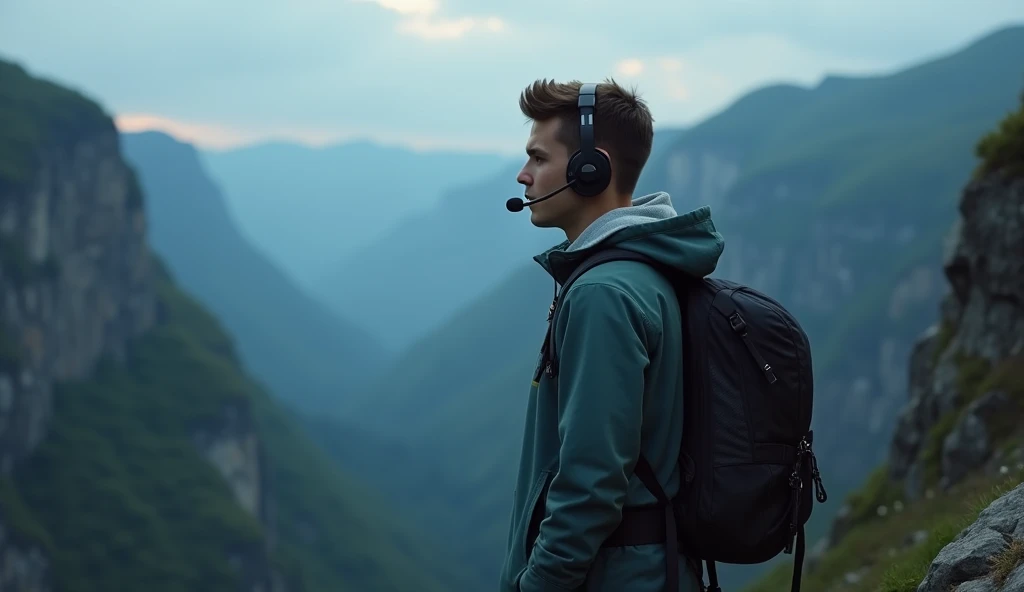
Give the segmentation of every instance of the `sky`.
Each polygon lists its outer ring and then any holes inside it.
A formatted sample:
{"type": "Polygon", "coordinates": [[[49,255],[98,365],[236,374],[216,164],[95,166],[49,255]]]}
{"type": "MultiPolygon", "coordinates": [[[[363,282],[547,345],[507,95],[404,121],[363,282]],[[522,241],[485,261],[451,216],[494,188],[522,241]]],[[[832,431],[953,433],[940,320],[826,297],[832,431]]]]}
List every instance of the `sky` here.
{"type": "Polygon", "coordinates": [[[656,128],[693,125],[759,86],[780,82],[814,86],[826,74],[851,75],[887,73],[955,50],[1000,27],[1024,23],[1024,2],[1017,0],[519,0],[515,2],[463,0],[0,0],[0,58],[17,61],[32,72],[74,87],[102,103],[123,130],[161,129],[209,150],[283,139],[317,145],[360,138],[419,148],[451,148],[521,154],[530,125],[518,109],[519,92],[536,78],[600,81],[610,77],[637,89],[654,113],[656,128]]]}

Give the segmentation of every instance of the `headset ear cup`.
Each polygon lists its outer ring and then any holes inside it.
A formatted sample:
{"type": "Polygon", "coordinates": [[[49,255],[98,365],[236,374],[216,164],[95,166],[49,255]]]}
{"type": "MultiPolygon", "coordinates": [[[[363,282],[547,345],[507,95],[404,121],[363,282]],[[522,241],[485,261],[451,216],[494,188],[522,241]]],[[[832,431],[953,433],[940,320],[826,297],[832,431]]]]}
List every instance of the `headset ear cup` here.
{"type": "Polygon", "coordinates": [[[586,158],[581,151],[576,151],[569,160],[566,173],[566,182],[575,182],[572,188],[577,194],[586,197],[593,197],[604,191],[609,186],[611,175],[611,166],[608,157],[602,152],[594,150],[586,158]],[[584,167],[591,164],[595,170],[591,173],[584,172],[584,167]]]}

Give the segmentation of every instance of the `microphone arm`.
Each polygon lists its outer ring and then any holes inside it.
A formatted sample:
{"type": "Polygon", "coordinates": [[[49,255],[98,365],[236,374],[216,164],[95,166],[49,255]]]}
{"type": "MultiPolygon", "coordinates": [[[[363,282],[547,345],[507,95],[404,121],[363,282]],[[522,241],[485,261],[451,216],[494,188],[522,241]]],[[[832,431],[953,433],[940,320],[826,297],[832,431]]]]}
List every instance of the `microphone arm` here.
{"type": "Polygon", "coordinates": [[[506,205],[507,210],[511,212],[517,212],[521,211],[525,208],[550,198],[576,183],[575,179],[558,189],[539,198],[533,200],[525,201],[523,199],[515,197],[507,200],[506,205]]]}

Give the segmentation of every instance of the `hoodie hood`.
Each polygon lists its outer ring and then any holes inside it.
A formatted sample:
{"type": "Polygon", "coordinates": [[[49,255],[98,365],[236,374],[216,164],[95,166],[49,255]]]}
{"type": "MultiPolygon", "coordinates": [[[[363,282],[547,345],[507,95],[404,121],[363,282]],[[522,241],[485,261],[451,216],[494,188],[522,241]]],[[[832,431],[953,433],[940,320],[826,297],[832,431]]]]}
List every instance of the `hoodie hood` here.
{"type": "Polygon", "coordinates": [[[704,277],[713,272],[724,249],[724,240],[711,219],[710,206],[704,206],[683,214],[678,214],[672,204],[670,196],[664,192],[657,192],[634,199],[631,206],[615,209],[596,219],[574,242],[564,241],[533,258],[561,285],[576,267],[599,247],[613,246],[637,252],[652,258],[663,264],[695,277],[704,277]]]}

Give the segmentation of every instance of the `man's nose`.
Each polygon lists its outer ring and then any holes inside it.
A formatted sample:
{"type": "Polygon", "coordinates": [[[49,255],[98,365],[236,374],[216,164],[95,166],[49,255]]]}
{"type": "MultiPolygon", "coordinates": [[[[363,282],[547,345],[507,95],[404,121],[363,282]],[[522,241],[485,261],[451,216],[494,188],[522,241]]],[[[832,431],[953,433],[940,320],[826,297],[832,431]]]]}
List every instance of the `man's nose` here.
{"type": "Polygon", "coordinates": [[[532,176],[528,174],[524,169],[518,174],[517,178],[517,182],[524,185],[528,186],[532,185],[532,180],[533,182],[532,176]]]}

